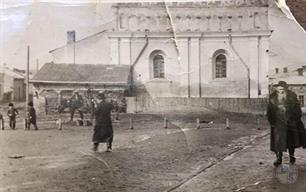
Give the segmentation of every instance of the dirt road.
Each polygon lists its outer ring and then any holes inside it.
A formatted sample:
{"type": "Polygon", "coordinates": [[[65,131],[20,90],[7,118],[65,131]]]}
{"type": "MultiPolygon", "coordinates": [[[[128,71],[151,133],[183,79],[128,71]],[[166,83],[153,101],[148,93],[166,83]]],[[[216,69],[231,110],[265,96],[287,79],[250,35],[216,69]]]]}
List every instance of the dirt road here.
{"type": "MultiPolygon", "coordinates": [[[[168,115],[169,120],[168,129],[163,128],[164,118],[159,115],[134,115],[134,130],[129,130],[129,115],[123,116],[119,122],[114,123],[115,138],[113,152],[109,153],[104,152],[106,146],[101,146],[99,153],[92,153],[91,148],[92,127],[65,126],[62,131],[57,130],[55,124],[40,123],[40,131],[6,130],[0,132],[0,145],[1,149],[0,162],[1,173],[0,178],[0,191],[37,192],[46,192],[123,191],[131,191],[136,192],[147,191],[218,191],[218,188],[207,188],[213,190],[196,190],[187,187],[199,177],[202,184],[209,181],[218,182],[217,177],[202,177],[202,174],[207,173],[233,154],[243,151],[245,146],[252,146],[267,135],[268,129],[266,122],[262,119],[261,130],[257,130],[256,119],[248,119],[244,116],[231,117],[231,129],[225,129],[224,119],[219,121],[208,116],[211,120],[215,120],[213,124],[201,124],[201,128],[197,130],[194,116],[179,115],[168,115]]],[[[238,187],[240,183],[235,184],[230,181],[221,181],[233,187],[238,187]]],[[[223,167],[220,174],[225,175],[227,168],[223,167]]],[[[235,172],[228,174],[233,177],[235,172]]]]}

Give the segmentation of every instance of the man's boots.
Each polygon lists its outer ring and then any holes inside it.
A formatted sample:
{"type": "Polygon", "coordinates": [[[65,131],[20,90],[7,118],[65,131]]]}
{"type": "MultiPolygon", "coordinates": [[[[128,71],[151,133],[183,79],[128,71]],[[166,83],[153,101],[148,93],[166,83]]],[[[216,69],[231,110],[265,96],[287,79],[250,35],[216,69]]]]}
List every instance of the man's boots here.
{"type": "Polygon", "coordinates": [[[276,154],[276,158],[278,158],[274,161],[273,165],[277,167],[278,166],[282,164],[282,152],[277,152],[276,154]]]}

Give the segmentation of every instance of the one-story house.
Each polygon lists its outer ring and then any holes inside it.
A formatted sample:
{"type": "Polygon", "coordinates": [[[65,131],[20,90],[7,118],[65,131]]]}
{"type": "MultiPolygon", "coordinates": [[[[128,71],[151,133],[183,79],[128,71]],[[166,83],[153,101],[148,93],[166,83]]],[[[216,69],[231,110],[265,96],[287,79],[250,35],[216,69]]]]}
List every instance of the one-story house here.
{"type": "Polygon", "coordinates": [[[46,63],[29,82],[33,85],[33,100],[39,111],[46,111],[47,113],[51,111],[57,111],[62,103],[71,97],[75,91],[79,92],[82,97],[86,100],[92,92],[105,91],[109,97],[116,100],[121,99],[128,94],[130,87],[130,66],[124,65],[113,65],[73,64],[62,64],[46,63]]]}

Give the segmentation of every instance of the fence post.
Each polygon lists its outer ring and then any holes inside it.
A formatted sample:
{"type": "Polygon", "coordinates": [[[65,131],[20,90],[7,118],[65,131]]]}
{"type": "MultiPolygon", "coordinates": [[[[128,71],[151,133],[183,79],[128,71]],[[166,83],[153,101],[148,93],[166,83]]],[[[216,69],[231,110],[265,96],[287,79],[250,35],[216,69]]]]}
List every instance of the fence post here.
{"type": "Polygon", "coordinates": [[[229,118],[226,118],[226,129],[230,129],[230,125],[229,118]]]}
{"type": "Polygon", "coordinates": [[[133,130],[134,129],[133,124],[133,117],[132,115],[129,119],[129,129],[133,130]]]}
{"type": "Polygon", "coordinates": [[[58,130],[62,130],[62,119],[60,117],[58,120],[58,130]]]}
{"type": "Polygon", "coordinates": [[[257,130],[260,130],[261,129],[260,125],[260,121],[258,117],[257,120],[257,130]]]}
{"type": "Polygon", "coordinates": [[[167,118],[164,118],[164,128],[167,129],[168,128],[168,124],[167,126],[168,122],[167,118]]]}
{"type": "Polygon", "coordinates": [[[196,128],[199,129],[200,129],[200,119],[198,117],[196,120],[196,128]]]}
{"type": "Polygon", "coordinates": [[[24,120],[24,130],[27,130],[28,128],[28,119],[26,117],[24,120]]]}
{"type": "Polygon", "coordinates": [[[4,130],[4,122],[3,117],[1,120],[0,118],[1,124],[0,123],[1,126],[1,130],[4,130]]]}

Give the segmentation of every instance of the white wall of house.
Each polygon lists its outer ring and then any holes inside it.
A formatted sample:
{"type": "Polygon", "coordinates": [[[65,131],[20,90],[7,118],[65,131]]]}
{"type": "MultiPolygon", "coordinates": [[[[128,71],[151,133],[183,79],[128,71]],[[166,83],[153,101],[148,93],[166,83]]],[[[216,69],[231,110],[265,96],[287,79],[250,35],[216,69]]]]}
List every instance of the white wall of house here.
{"type": "Polygon", "coordinates": [[[92,64],[109,64],[110,62],[110,55],[109,40],[106,33],[103,33],[90,37],[81,41],[77,41],[76,43],[67,44],[67,45],[61,48],[52,51],[53,61],[55,63],[59,63],[92,64]]]}

